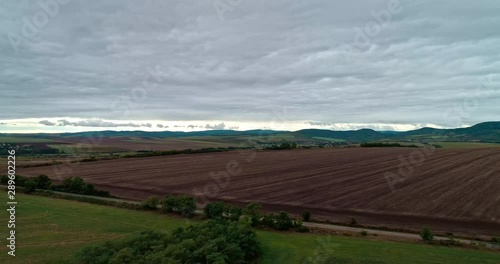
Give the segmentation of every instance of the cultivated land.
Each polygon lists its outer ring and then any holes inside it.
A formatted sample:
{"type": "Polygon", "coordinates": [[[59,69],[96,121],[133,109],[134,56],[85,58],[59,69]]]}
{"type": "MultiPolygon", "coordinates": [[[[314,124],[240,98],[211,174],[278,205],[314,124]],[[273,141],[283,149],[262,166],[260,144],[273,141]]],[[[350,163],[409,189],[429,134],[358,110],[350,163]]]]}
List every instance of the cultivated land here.
{"type": "Polygon", "coordinates": [[[106,152],[115,151],[117,152],[122,151],[132,151],[151,150],[155,151],[160,150],[177,150],[190,149],[211,148],[235,146],[235,144],[224,143],[223,140],[215,138],[207,137],[172,138],[140,138],[114,137],[116,138],[105,137],[101,139],[95,138],[95,144],[89,144],[89,139],[82,137],[77,137],[73,138],[66,138],[62,141],[68,145],[54,146],[57,147],[71,147],[75,148],[79,143],[84,151],[106,152]]]}
{"type": "MultiPolygon", "coordinates": [[[[0,263],[25,264],[75,263],[73,256],[84,247],[99,244],[105,241],[120,239],[141,231],[148,230],[169,231],[176,227],[185,226],[196,222],[155,213],[128,210],[64,200],[17,194],[18,203],[16,228],[17,234],[17,247],[15,259],[7,255],[7,246],[0,247],[0,263]]],[[[285,233],[258,231],[257,235],[263,249],[259,263],[301,263],[319,254],[330,253],[337,257],[348,258],[358,261],[362,260],[381,261],[386,264],[400,263],[417,264],[437,263],[444,264],[460,264],[477,263],[492,264],[500,262],[500,253],[407,243],[380,241],[373,237],[364,238],[307,234],[285,233]]],[[[5,203],[6,193],[2,191],[0,202],[5,203]]],[[[0,221],[7,222],[6,214],[1,214],[0,221]]],[[[2,225],[0,229],[4,235],[7,227],[2,225]]],[[[315,263],[312,258],[307,263],[315,263]]]]}
{"type": "Polygon", "coordinates": [[[63,177],[78,176],[118,196],[135,199],[143,199],[152,195],[162,196],[173,193],[198,194],[202,200],[203,192],[209,200],[218,199],[240,203],[255,201],[262,203],[266,209],[288,211],[296,214],[310,208],[314,216],[336,222],[349,222],[352,217],[356,218],[358,223],[420,230],[423,226],[429,226],[434,230],[473,234],[500,235],[500,153],[500,148],[462,149],[437,149],[432,153],[424,154],[424,161],[416,166],[404,182],[395,185],[395,191],[391,191],[384,176],[386,172],[398,173],[401,158],[415,157],[424,149],[400,148],[358,148],[336,149],[318,149],[282,151],[249,151],[122,159],[72,164],[62,177],[54,177],[54,167],[18,168],[18,174],[35,176],[39,174],[46,174],[59,181],[63,177]],[[224,177],[210,177],[211,172],[218,174],[227,170],[228,163],[231,168],[227,171],[234,174],[228,179],[224,177]],[[217,192],[212,188],[218,184],[217,192]]]}

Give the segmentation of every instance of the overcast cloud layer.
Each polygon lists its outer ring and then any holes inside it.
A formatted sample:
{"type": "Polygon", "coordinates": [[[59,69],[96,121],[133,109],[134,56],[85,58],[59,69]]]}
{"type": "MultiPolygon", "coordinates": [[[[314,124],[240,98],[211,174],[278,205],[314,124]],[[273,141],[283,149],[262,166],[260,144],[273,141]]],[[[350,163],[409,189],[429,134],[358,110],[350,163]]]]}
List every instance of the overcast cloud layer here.
{"type": "Polygon", "coordinates": [[[29,123],[23,131],[53,130],[77,127],[87,131],[89,127],[121,129],[168,129],[168,122],[181,122],[185,129],[275,128],[296,129],[310,127],[346,129],[366,126],[383,129],[414,128],[428,125],[452,127],[499,119],[500,86],[500,1],[403,1],[391,4],[389,0],[379,1],[275,1],[255,0],[229,1],[225,0],[207,1],[125,1],[41,0],[49,6],[44,8],[36,1],[4,1],[0,11],[0,107],[0,131],[17,131],[14,124],[29,123]]]}

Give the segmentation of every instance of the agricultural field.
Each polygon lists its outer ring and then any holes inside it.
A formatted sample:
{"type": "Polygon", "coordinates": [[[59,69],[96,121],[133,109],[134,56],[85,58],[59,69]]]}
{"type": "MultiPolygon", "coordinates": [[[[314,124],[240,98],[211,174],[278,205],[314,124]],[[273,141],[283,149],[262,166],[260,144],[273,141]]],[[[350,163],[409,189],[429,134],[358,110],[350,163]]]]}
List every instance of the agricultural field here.
{"type": "MultiPolygon", "coordinates": [[[[84,151],[107,152],[145,151],[158,151],[192,149],[211,148],[235,146],[239,143],[228,143],[221,139],[208,137],[167,138],[158,138],[116,137],[105,137],[99,140],[95,139],[95,144],[90,144],[89,140],[84,138],[73,138],[65,139],[66,143],[70,144],[73,148],[78,145],[83,146],[79,148],[84,151]]],[[[67,145],[62,145],[61,147],[69,146],[67,145]]],[[[74,152],[78,152],[77,148],[74,152]]]]}
{"type": "Polygon", "coordinates": [[[3,143],[7,143],[14,144],[21,143],[25,144],[34,143],[45,143],[58,142],[56,141],[51,139],[34,137],[28,137],[10,136],[0,136],[0,144],[3,143]]]}
{"type": "Polygon", "coordinates": [[[471,142],[436,142],[435,144],[442,146],[444,148],[480,148],[487,147],[485,148],[492,147],[496,147],[500,148],[500,144],[496,143],[491,143],[471,142]]]}
{"type": "Polygon", "coordinates": [[[70,165],[63,176],[55,177],[53,166],[17,169],[20,175],[32,176],[47,174],[57,180],[72,176],[78,176],[115,195],[132,199],[143,199],[151,195],[182,194],[196,195],[201,202],[220,200],[236,203],[261,202],[267,210],[284,210],[298,214],[309,209],[316,218],[337,222],[347,222],[352,218],[356,218],[359,224],[420,230],[424,226],[441,231],[491,236],[500,234],[500,152],[500,148],[456,149],[374,148],[326,148],[322,149],[303,149],[284,151],[236,151],[216,153],[108,160],[70,165]],[[399,181],[386,181],[387,172],[399,181]]]}
{"type": "MultiPolygon", "coordinates": [[[[26,195],[17,195],[19,206],[16,226],[17,234],[17,249],[15,258],[8,256],[6,247],[0,247],[0,263],[19,264],[28,264],[75,263],[74,256],[84,247],[98,244],[108,241],[122,239],[136,233],[147,230],[167,231],[199,222],[156,213],[121,209],[78,202],[26,195]]],[[[452,264],[480,263],[489,264],[499,263],[500,253],[484,251],[423,245],[423,244],[382,241],[375,237],[350,237],[330,235],[306,234],[272,232],[259,230],[256,235],[261,244],[262,252],[258,263],[315,263],[314,258],[320,254],[329,253],[340,258],[348,258],[357,261],[381,261],[385,264],[403,263],[414,264],[425,264],[429,263],[452,264]]],[[[6,193],[0,191],[1,197],[0,202],[5,202],[6,193]]],[[[0,221],[7,222],[6,214],[1,214],[0,221]]],[[[1,226],[2,235],[6,230],[6,226],[1,226]]]]}

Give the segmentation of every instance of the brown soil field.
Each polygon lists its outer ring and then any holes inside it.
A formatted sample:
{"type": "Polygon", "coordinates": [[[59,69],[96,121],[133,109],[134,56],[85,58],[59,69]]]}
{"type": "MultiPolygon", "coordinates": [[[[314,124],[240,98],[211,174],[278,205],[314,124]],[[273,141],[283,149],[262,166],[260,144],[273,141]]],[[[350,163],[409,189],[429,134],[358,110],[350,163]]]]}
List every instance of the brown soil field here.
{"type": "Polygon", "coordinates": [[[240,204],[255,201],[262,203],[267,210],[284,210],[298,214],[309,208],[315,218],[327,219],[334,222],[348,222],[353,216],[359,224],[374,225],[418,230],[427,225],[434,230],[473,234],[500,235],[500,148],[462,149],[437,149],[433,151],[410,148],[351,148],[339,149],[318,149],[281,151],[254,151],[214,153],[141,158],[122,159],[76,164],[63,168],[64,174],[56,175],[54,168],[61,169],[53,166],[17,169],[20,175],[34,176],[45,173],[58,181],[64,177],[78,176],[118,196],[135,199],[143,199],[149,196],[184,193],[198,196],[200,201],[224,200],[240,204]],[[386,172],[398,174],[398,170],[404,174],[403,180],[395,184],[393,191],[384,176],[386,172]]]}

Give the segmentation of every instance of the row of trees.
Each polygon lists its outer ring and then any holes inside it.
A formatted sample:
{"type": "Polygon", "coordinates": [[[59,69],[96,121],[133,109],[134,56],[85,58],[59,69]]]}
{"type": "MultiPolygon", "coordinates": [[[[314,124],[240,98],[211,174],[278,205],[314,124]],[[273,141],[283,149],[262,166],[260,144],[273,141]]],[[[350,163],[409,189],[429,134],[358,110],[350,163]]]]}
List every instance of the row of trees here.
{"type": "Polygon", "coordinates": [[[267,150],[279,150],[296,149],[298,146],[297,147],[297,143],[293,142],[292,143],[286,142],[281,142],[283,143],[275,144],[274,144],[265,148],[267,150]]]}
{"type": "MultiPolygon", "coordinates": [[[[38,189],[64,192],[77,194],[97,196],[106,197],[110,197],[110,192],[96,189],[94,185],[87,183],[81,178],[77,177],[73,177],[65,178],[62,183],[58,185],[54,184],[52,180],[46,175],[40,175],[33,178],[29,178],[16,175],[15,182],[16,186],[24,187],[25,193],[32,193],[38,189]]],[[[10,179],[6,176],[1,176],[0,182],[5,185],[8,184],[10,179]]]]}
{"type": "Polygon", "coordinates": [[[360,143],[360,147],[404,147],[415,148],[419,148],[418,146],[413,144],[411,145],[404,145],[397,143],[393,143],[375,142],[366,142],[361,144],[360,143]]]}
{"type": "Polygon", "coordinates": [[[149,198],[141,204],[141,208],[149,210],[156,210],[160,209],[166,213],[178,213],[184,217],[189,218],[193,216],[195,212],[196,208],[196,202],[194,197],[183,195],[176,196],[172,195],[168,195],[161,201],[157,196],[153,196],[149,198]]]}
{"type": "MultiPolygon", "coordinates": [[[[302,221],[294,219],[285,212],[281,212],[278,214],[263,214],[261,211],[261,205],[257,203],[249,203],[246,207],[242,208],[230,205],[220,201],[207,204],[204,208],[203,212],[206,219],[220,219],[234,222],[238,222],[252,226],[268,227],[273,229],[286,231],[293,228],[299,232],[309,232],[308,228],[302,225],[302,221]]],[[[176,196],[172,195],[168,195],[162,201],[156,196],[150,197],[141,204],[141,208],[148,210],[159,210],[166,213],[176,213],[188,218],[194,215],[196,208],[196,201],[194,197],[183,195],[176,196]]],[[[310,212],[306,211],[303,215],[304,221],[309,221],[310,217],[310,212]]]]}
{"type": "Polygon", "coordinates": [[[138,264],[165,263],[179,264],[184,263],[215,263],[219,264],[232,263],[254,263],[260,253],[260,248],[255,231],[248,226],[229,221],[219,219],[196,225],[192,225],[186,228],[179,228],[169,233],[164,233],[153,231],[146,231],[125,240],[116,242],[108,242],[99,246],[85,248],[78,256],[78,262],[89,264],[107,263],[111,264],[134,263],[138,264]]]}
{"type": "MultiPolygon", "coordinates": [[[[265,214],[261,213],[261,205],[257,203],[249,203],[245,208],[241,208],[223,203],[219,201],[207,204],[204,209],[204,216],[209,219],[224,219],[232,221],[237,221],[241,223],[245,223],[255,227],[256,226],[268,227],[273,229],[285,231],[294,228],[300,232],[309,232],[308,228],[302,225],[302,221],[294,219],[285,212],[281,212],[278,214],[265,214]]],[[[310,218],[310,212],[308,216],[310,218]]]]}

